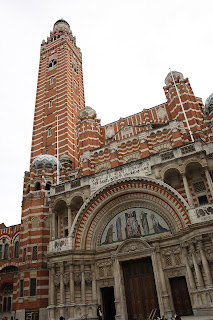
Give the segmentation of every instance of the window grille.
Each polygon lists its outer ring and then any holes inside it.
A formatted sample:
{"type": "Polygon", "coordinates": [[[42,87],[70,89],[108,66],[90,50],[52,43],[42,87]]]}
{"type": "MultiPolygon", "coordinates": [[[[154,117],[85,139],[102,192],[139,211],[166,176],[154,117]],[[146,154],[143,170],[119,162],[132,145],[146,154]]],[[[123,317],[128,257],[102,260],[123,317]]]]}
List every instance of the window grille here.
{"type": "Polygon", "coordinates": [[[205,186],[204,181],[200,181],[198,182],[197,182],[193,184],[195,192],[195,193],[199,193],[205,191],[206,191],[206,190],[205,186]]]}
{"type": "Polygon", "coordinates": [[[165,258],[165,262],[166,266],[172,266],[172,262],[171,257],[170,255],[166,255],[165,258]]]}
{"type": "Polygon", "coordinates": [[[194,152],[195,150],[195,149],[194,145],[188,145],[186,146],[181,148],[182,155],[184,155],[188,153],[194,152]]]}
{"type": "Polygon", "coordinates": [[[167,151],[169,152],[165,152],[165,153],[161,155],[161,160],[163,161],[168,160],[174,158],[174,154],[173,151],[167,151]]]}

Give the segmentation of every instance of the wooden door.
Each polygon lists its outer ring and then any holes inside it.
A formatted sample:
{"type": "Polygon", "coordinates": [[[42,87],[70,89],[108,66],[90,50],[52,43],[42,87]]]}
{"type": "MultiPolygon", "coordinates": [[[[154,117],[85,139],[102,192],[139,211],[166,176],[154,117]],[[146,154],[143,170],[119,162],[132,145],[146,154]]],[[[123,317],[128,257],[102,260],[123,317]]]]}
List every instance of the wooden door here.
{"type": "Polygon", "coordinates": [[[151,258],[147,258],[145,259],[130,261],[123,263],[123,269],[125,289],[126,296],[126,300],[128,315],[128,319],[135,320],[143,320],[148,318],[152,310],[156,308],[157,312],[156,316],[159,315],[159,309],[157,296],[154,277],[152,266],[151,258]]]}
{"type": "Polygon", "coordinates": [[[170,283],[172,294],[175,310],[175,312],[179,314],[180,315],[192,315],[193,313],[191,303],[187,286],[185,276],[181,277],[170,278],[170,283]]]}

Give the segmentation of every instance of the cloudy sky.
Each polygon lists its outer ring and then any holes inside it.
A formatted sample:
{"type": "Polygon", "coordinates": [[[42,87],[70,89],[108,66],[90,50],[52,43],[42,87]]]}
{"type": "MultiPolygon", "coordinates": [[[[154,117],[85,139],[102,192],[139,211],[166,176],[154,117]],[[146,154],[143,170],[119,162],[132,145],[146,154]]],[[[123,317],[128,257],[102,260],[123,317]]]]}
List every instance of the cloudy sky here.
{"type": "Polygon", "coordinates": [[[20,223],[21,211],[22,190],[24,171],[29,171],[30,153],[35,99],[41,40],[46,39],[56,20],[63,18],[69,23],[83,54],[83,65],[86,105],[93,107],[104,124],[165,102],[163,87],[165,78],[170,68],[182,72],[185,77],[189,77],[194,93],[205,101],[213,90],[213,21],[212,17],[213,9],[213,0],[181,0],[177,1],[167,0],[56,0],[0,0],[0,25],[1,33],[0,46],[1,58],[0,79],[1,83],[0,90],[1,116],[0,132],[1,136],[0,161],[1,175],[0,194],[1,200],[0,223],[4,222],[7,226],[20,223]]]}

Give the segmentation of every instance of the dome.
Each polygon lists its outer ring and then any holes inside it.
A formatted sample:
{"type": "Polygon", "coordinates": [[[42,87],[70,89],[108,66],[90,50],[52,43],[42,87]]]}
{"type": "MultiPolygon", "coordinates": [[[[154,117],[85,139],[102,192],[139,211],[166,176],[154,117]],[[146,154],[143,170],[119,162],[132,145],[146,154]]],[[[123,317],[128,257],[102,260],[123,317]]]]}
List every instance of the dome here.
{"type": "Polygon", "coordinates": [[[178,81],[178,77],[179,78],[183,80],[184,78],[182,73],[180,72],[174,71],[170,71],[172,72],[169,72],[165,79],[165,84],[168,85],[169,85],[169,83],[173,82],[172,75],[173,75],[174,80],[177,81],[178,81]]]}
{"type": "Polygon", "coordinates": [[[57,20],[54,25],[53,27],[53,31],[55,31],[55,29],[59,27],[60,28],[64,28],[69,30],[70,32],[70,25],[62,18],[58,20],[57,20]]]}
{"type": "Polygon", "coordinates": [[[213,107],[213,93],[206,99],[205,106],[205,113],[208,114],[212,111],[213,107]]]}
{"type": "Polygon", "coordinates": [[[34,159],[32,163],[31,168],[38,169],[42,168],[43,167],[50,168],[54,168],[52,167],[57,166],[57,158],[51,155],[45,154],[46,155],[41,155],[34,159]]]}
{"type": "Polygon", "coordinates": [[[96,115],[96,111],[90,107],[88,106],[85,107],[80,111],[79,116],[81,119],[88,116],[91,117],[97,116],[96,115]]]}

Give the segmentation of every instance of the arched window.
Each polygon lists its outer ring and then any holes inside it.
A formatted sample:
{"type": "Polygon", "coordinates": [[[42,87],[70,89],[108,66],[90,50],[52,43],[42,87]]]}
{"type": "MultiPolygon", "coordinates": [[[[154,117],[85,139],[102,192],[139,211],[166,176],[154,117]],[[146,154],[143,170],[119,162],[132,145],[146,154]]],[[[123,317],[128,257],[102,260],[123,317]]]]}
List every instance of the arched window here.
{"type": "Polygon", "coordinates": [[[36,182],[35,187],[35,191],[39,191],[41,189],[40,186],[40,182],[36,182]]]}
{"type": "Polygon", "coordinates": [[[19,256],[19,241],[17,241],[15,242],[14,253],[14,258],[18,258],[19,256]]]}
{"type": "Polygon", "coordinates": [[[12,284],[7,284],[4,289],[3,294],[3,312],[10,312],[11,310],[12,300],[13,288],[12,284]]]}
{"type": "Polygon", "coordinates": [[[51,186],[51,182],[47,182],[45,188],[45,190],[50,190],[51,186]]]}
{"type": "Polygon", "coordinates": [[[6,243],[4,249],[4,259],[8,259],[9,253],[9,245],[10,244],[6,243]]]}
{"type": "Polygon", "coordinates": [[[28,185],[27,188],[27,193],[31,192],[30,191],[30,185],[28,185]]]}

